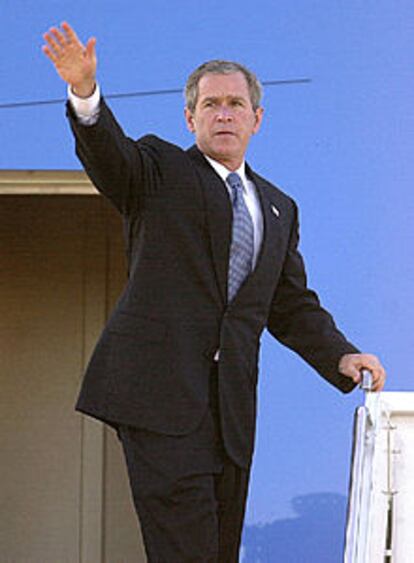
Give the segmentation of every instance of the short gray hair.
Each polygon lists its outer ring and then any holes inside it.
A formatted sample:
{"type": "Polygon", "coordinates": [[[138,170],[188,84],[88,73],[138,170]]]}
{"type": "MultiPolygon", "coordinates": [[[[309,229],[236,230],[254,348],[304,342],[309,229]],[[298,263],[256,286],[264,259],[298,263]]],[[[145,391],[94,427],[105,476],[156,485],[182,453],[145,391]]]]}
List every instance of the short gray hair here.
{"type": "Polygon", "coordinates": [[[190,74],[185,87],[184,94],[187,108],[194,113],[198,98],[198,86],[201,78],[208,73],[215,74],[221,74],[226,75],[241,72],[246,79],[250,96],[251,103],[254,110],[259,109],[262,97],[262,86],[254,73],[244,66],[237,62],[224,60],[212,60],[202,64],[190,74]]]}

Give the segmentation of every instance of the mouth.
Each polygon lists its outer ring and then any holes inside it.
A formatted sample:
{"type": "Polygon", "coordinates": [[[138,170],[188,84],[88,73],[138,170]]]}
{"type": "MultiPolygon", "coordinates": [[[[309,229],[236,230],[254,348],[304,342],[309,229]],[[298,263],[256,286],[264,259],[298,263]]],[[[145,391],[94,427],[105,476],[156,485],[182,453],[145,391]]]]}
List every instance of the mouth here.
{"type": "Polygon", "coordinates": [[[235,136],[235,133],[231,131],[217,131],[215,134],[215,136],[235,136]]]}

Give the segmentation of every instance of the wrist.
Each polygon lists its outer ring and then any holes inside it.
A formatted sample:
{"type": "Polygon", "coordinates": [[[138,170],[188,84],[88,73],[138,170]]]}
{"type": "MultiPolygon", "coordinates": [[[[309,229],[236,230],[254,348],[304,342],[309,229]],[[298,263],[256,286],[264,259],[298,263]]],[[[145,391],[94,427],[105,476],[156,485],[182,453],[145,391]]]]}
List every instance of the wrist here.
{"type": "Polygon", "coordinates": [[[96,84],[95,79],[93,82],[89,82],[81,85],[75,85],[71,84],[70,86],[72,93],[76,96],[80,98],[84,98],[85,99],[91,97],[94,93],[96,89],[96,84]]]}

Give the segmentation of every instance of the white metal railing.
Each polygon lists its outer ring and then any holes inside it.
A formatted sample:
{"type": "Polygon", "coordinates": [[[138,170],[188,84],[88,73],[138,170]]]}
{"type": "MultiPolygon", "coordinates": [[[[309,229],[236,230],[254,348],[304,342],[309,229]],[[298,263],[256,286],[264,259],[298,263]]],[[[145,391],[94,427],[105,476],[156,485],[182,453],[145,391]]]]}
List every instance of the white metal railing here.
{"type": "MultiPolygon", "coordinates": [[[[384,417],[389,418],[382,407],[379,393],[370,393],[371,379],[369,374],[364,373],[362,388],[367,392],[365,399],[365,405],[357,409],[355,418],[353,451],[347,526],[344,559],[344,563],[375,563],[370,561],[374,515],[375,505],[374,498],[378,491],[378,480],[381,480],[381,472],[378,473],[375,461],[377,456],[380,455],[378,437],[383,425],[384,417]]],[[[385,552],[386,536],[386,529],[380,534],[378,528],[375,532],[375,541],[377,545],[383,542],[384,546],[379,548],[385,552]]],[[[382,559],[382,563],[386,560],[382,559]]]]}

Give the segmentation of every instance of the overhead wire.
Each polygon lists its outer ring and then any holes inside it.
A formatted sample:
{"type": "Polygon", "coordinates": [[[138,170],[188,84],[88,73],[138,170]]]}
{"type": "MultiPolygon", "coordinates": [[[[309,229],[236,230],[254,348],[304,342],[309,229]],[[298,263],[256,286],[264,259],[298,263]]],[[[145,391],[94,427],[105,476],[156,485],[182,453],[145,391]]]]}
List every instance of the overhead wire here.
{"type": "MultiPolygon", "coordinates": [[[[181,94],[184,90],[175,88],[173,89],[166,89],[150,90],[133,92],[109,94],[105,95],[105,99],[121,99],[139,97],[144,97],[177,94],[181,94]]],[[[60,99],[40,100],[33,100],[29,101],[4,103],[0,104],[0,109],[17,109],[25,107],[31,107],[62,104],[67,100],[64,98],[58,98],[60,99]]],[[[261,82],[263,86],[275,86],[310,83],[312,79],[306,78],[298,78],[296,79],[274,80],[265,81],[261,82]]]]}

